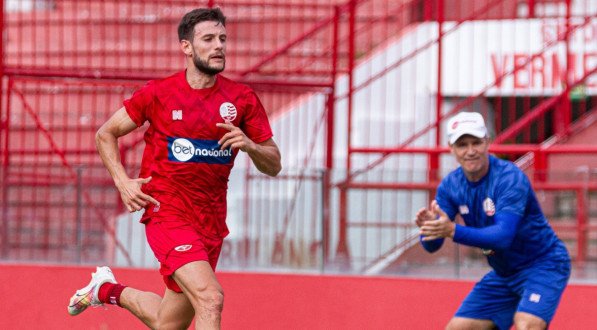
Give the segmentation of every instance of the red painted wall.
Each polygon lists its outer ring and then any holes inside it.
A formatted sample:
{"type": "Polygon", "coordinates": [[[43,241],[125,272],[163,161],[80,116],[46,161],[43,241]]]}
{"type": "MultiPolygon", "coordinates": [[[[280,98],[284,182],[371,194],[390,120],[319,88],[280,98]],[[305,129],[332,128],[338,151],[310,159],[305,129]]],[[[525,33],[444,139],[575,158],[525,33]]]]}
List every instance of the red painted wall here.
{"type": "MultiPolygon", "coordinates": [[[[364,277],[291,275],[231,273],[217,273],[225,291],[225,305],[223,317],[223,329],[343,329],[442,329],[473,284],[473,282],[364,277]]],[[[66,309],[69,298],[74,290],[87,284],[92,267],[73,267],[1,265],[0,273],[0,329],[147,329],[125,310],[113,306],[91,309],[76,317],[68,316],[66,309]]],[[[571,285],[566,291],[551,328],[556,329],[595,329],[597,324],[597,286],[581,285],[571,285]]],[[[163,286],[156,270],[114,269],[117,279],[128,285],[157,292],[163,291],[163,286]]]]}

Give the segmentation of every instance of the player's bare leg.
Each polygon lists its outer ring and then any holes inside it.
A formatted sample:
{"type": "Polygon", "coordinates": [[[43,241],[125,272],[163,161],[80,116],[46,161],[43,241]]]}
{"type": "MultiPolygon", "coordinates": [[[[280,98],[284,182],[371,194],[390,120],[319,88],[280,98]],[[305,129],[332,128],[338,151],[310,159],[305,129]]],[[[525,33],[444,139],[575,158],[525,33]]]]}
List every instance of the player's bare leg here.
{"type": "Polygon", "coordinates": [[[163,298],[154,293],[142,291],[128,287],[122,292],[120,299],[121,306],[127,309],[151,329],[187,329],[191,323],[194,316],[194,311],[191,304],[184,294],[167,289],[163,298]]]}
{"type": "Polygon", "coordinates": [[[490,320],[475,319],[459,317],[453,317],[450,321],[448,325],[446,326],[446,330],[481,330],[485,329],[490,330],[495,329],[494,323],[490,320]]]}
{"type": "Polygon", "coordinates": [[[186,264],[174,272],[173,277],[191,303],[195,312],[195,325],[196,329],[220,329],[221,315],[223,309],[224,295],[222,287],[217,280],[213,271],[208,262],[204,261],[197,261],[186,264]]]}
{"type": "Polygon", "coordinates": [[[515,328],[518,330],[541,330],[546,329],[547,323],[541,318],[531,314],[523,312],[516,312],[514,318],[515,328]]]}

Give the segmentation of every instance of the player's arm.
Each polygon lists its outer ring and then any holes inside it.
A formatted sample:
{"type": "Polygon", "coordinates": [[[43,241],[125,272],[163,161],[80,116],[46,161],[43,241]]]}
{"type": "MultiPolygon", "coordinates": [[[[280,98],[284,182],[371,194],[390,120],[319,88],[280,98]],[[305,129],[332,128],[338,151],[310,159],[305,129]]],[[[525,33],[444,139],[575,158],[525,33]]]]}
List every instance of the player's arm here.
{"type": "Polygon", "coordinates": [[[246,152],[258,170],[265,174],[272,176],[276,176],[281,170],[281,156],[277,145],[271,138],[261,143],[256,143],[249,139],[240,128],[228,123],[217,123],[216,126],[229,130],[218,142],[222,150],[226,149],[230,147],[246,152]]]}
{"type": "Polygon", "coordinates": [[[155,199],[148,195],[143,193],[140,188],[142,184],[149,182],[151,178],[130,179],[127,174],[122,164],[120,157],[120,152],[118,146],[118,138],[127,134],[138,127],[129,116],[123,107],[111,116],[98,130],[95,137],[97,148],[103,163],[112,177],[125,205],[130,212],[134,212],[143,208],[150,202],[155,204],[159,204],[155,199]]]}
{"type": "Polygon", "coordinates": [[[495,214],[494,218],[495,224],[481,228],[475,228],[463,226],[456,224],[453,236],[453,240],[458,243],[485,249],[493,249],[497,250],[509,248],[514,239],[518,225],[522,217],[514,213],[500,212],[495,214]]]}
{"type": "Polygon", "coordinates": [[[448,237],[452,238],[454,242],[466,245],[487,249],[496,249],[496,250],[508,248],[513,242],[521,216],[508,212],[498,212],[494,217],[495,224],[481,228],[466,227],[452,222],[435,201],[432,204],[432,208],[439,216],[437,221],[426,221],[421,228],[421,235],[427,236],[422,240],[430,240],[444,237],[448,237]]]}

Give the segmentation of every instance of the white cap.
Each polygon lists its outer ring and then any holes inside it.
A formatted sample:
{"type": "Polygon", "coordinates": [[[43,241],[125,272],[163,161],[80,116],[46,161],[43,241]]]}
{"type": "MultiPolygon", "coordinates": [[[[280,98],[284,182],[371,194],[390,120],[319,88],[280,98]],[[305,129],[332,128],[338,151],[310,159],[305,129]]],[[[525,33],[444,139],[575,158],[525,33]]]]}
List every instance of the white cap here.
{"type": "Polygon", "coordinates": [[[487,136],[487,129],[483,118],[481,114],[476,112],[461,112],[449,119],[447,126],[448,141],[451,144],[455,143],[462,135],[471,135],[479,138],[483,138],[487,136]]]}

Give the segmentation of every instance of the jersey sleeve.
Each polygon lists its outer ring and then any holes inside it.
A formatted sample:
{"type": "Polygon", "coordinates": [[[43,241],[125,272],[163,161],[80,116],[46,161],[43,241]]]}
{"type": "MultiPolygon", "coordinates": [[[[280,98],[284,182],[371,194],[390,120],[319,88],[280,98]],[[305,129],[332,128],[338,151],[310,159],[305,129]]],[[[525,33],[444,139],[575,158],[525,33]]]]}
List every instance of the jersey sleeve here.
{"type": "Polygon", "coordinates": [[[528,195],[531,190],[530,182],[525,174],[517,168],[513,167],[500,174],[499,181],[496,186],[496,214],[501,212],[510,213],[520,216],[523,216],[525,212],[525,207],[528,197],[528,195]]]}
{"type": "Polygon", "coordinates": [[[132,96],[124,101],[123,104],[129,116],[138,127],[142,126],[147,119],[148,121],[148,114],[155,99],[155,84],[150,80],[145,86],[134,92],[132,96]]]}
{"type": "Polygon", "coordinates": [[[453,240],[457,243],[487,249],[507,249],[511,245],[517,230],[521,217],[516,215],[503,212],[505,213],[495,214],[495,224],[487,227],[479,228],[473,228],[456,224],[453,240]]]}
{"type": "Polygon", "coordinates": [[[458,205],[455,204],[450,197],[449,192],[456,188],[449,188],[453,185],[450,182],[452,181],[450,176],[447,176],[440,184],[437,190],[435,199],[440,207],[448,216],[453,222],[458,211],[458,205]]]}
{"type": "Polygon", "coordinates": [[[248,90],[246,94],[245,105],[245,115],[241,127],[246,136],[256,143],[260,143],[270,139],[273,135],[266,112],[261,102],[253,90],[248,90]]]}

